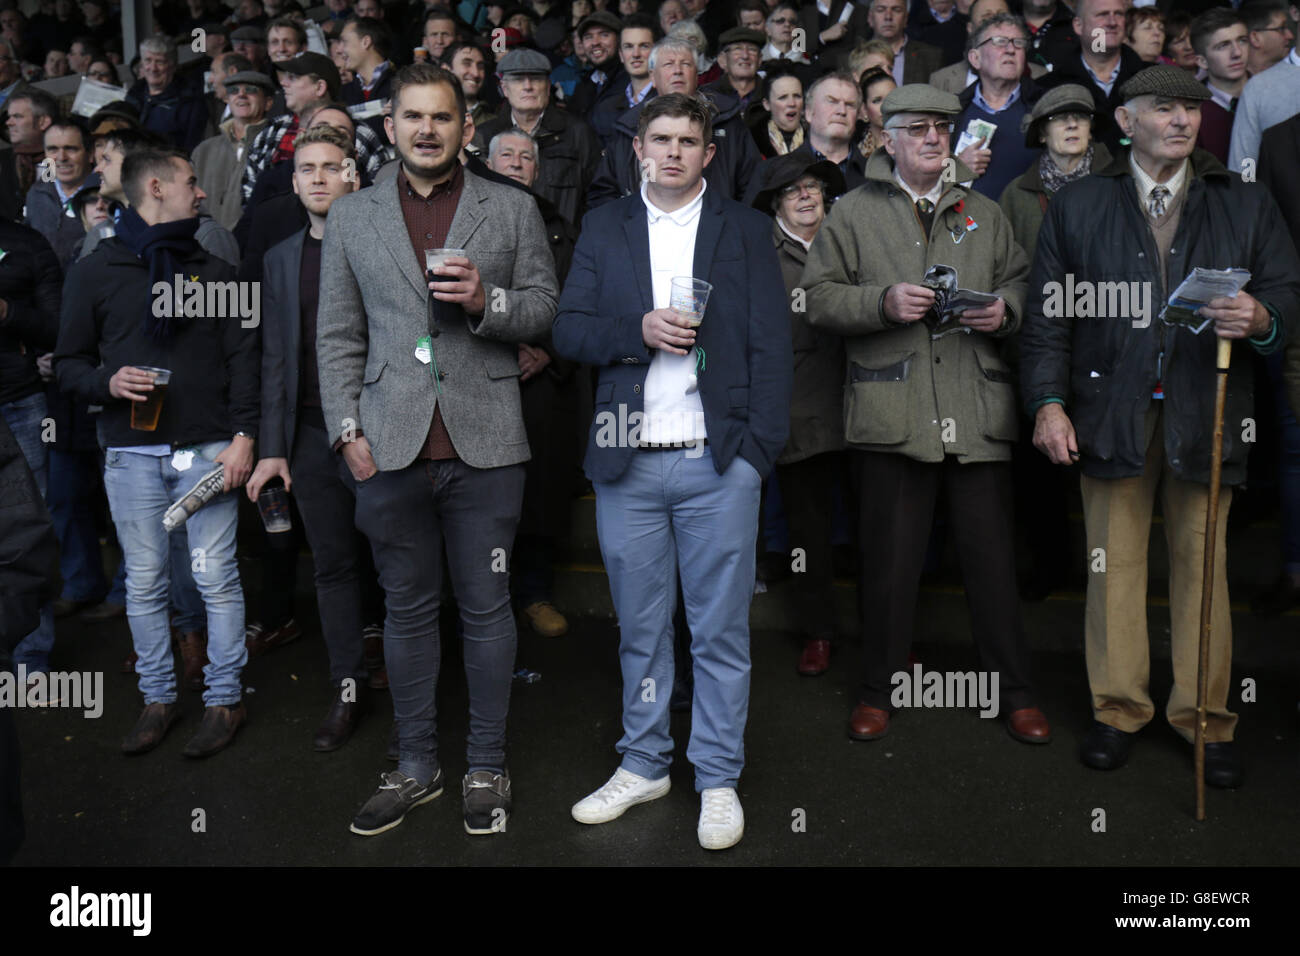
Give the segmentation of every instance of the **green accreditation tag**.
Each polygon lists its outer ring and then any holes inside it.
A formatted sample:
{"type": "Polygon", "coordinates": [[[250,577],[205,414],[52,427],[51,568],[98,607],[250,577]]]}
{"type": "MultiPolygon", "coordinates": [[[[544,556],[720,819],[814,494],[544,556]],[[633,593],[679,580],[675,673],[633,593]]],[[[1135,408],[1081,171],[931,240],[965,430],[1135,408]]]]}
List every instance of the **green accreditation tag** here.
{"type": "Polygon", "coordinates": [[[430,335],[423,335],[417,341],[414,355],[421,364],[430,365],[431,372],[436,390],[441,395],[441,376],[438,370],[436,360],[432,348],[430,335]]]}

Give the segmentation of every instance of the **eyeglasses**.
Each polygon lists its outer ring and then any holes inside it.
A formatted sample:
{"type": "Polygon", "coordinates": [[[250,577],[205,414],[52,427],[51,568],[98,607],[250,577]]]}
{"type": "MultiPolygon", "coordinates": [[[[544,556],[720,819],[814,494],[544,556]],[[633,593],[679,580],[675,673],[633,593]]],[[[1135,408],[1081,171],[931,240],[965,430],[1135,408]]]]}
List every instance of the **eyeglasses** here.
{"type": "Polygon", "coordinates": [[[235,86],[227,85],[227,92],[231,94],[247,94],[251,95],[262,91],[261,87],[251,84],[240,84],[235,86]]]}
{"type": "Polygon", "coordinates": [[[986,39],[976,46],[982,46],[987,44],[991,44],[998,49],[1005,49],[1009,44],[1020,50],[1028,48],[1029,42],[1026,38],[1020,37],[993,36],[986,39]]]}
{"type": "Polygon", "coordinates": [[[933,122],[918,122],[902,126],[886,126],[885,128],[892,131],[903,130],[907,132],[910,137],[919,139],[927,136],[931,128],[943,136],[950,136],[956,125],[953,121],[935,121],[933,122]]]}
{"type": "Polygon", "coordinates": [[[801,195],[806,192],[810,195],[817,196],[825,196],[825,185],[819,181],[808,183],[792,183],[780,189],[779,194],[780,198],[787,199],[801,195]]]}
{"type": "Polygon", "coordinates": [[[1082,123],[1091,121],[1092,115],[1084,112],[1076,111],[1065,111],[1057,113],[1051,114],[1047,117],[1047,122],[1059,121],[1068,123],[1073,122],[1082,123]]]}

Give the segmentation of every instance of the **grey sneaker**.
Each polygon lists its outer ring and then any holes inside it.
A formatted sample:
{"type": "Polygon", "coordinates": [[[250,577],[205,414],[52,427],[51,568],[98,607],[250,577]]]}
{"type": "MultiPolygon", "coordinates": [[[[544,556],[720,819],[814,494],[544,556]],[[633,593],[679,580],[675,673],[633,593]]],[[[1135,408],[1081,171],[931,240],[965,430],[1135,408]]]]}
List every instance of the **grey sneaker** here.
{"type": "Polygon", "coordinates": [[[466,833],[477,835],[483,835],[506,831],[507,820],[512,807],[512,792],[508,771],[500,774],[483,770],[466,775],[463,780],[464,816],[466,833]]]}
{"type": "Polygon", "coordinates": [[[358,835],[373,836],[398,826],[410,809],[429,802],[441,795],[443,788],[443,775],[440,769],[428,786],[422,786],[412,778],[406,777],[398,771],[391,771],[381,774],[381,785],[356,815],[349,830],[358,835]]]}

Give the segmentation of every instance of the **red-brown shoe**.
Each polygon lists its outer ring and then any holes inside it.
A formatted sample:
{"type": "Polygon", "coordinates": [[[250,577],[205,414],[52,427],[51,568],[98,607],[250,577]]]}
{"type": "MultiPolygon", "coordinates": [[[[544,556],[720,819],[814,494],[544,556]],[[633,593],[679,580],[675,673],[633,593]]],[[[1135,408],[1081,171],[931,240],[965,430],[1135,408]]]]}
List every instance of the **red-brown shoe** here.
{"type": "Polygon", "coordinates": [[[1031,744],[1045,744],[1050,742],[1051,738],[1050,728],[1046,717],[1038,708],[1030,707],[1016,710],[1009,714],[1006,724],[1008,733],[1017,740],[1031,744]]]}
{"type": "Polygon", "coordinates": [[[852,739],[861,740],[874,740],[885,736],[888,732],[890,724],[890,713],[884,710],[863,704],[858,704],[852,713],[849,723],[849,735],[852,739]]]}
{"type": "Polygon", "coordinates": [[[291,618],[279,627],[268,631],[259,621],[246,626],[246,645],[249,657],[253,658],[297,640],[301,635],[301,630],[295,619],[291,618]]]}
{"type": "Polygon", "coordinates": [[[206,647],[207,639],[205,633],[200,630],[181,633],[179,641],[184,670],[182,681],[185,687],[191,691],[202,692],[204,688],[204,668],[207,664],[206,647]]]}
{"type": "Polygon", "coordinates": [[[798,672],[805,676],[818,676],[828,671],[831,645],[829,640],[821,639],[810,639],[805,641],[803,649],[798,665],[798,672]]]}

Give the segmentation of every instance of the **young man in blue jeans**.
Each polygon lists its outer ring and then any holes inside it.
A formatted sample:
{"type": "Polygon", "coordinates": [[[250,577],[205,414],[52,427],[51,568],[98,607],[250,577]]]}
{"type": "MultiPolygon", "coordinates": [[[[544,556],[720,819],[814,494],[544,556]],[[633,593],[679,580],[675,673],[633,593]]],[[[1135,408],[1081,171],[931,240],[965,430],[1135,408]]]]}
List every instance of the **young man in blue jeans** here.
{"type": "Polygon", "coordinates": [[[145,709],[121,748],[130,755],[154,749],[179,716],[175,673],[169,644],[169,537],[161,522],[168,508],[187,494],[216,463],[222,466],[222,491],[188,518],[186,524],[192,572],[207,611],[208,637],[204,718],[184,750],[185,756],[208,757],[228,745],[247,716],[241,700],[240,672],[245,662],[244,601],[235,558],[236,490],[252,470],[254,437],[259,417],[258,329],[235,313],[234,268],[205,252],[195,239],[199,203],[204,197],[188,159],[175,151],[143,150],[125,158],[120,177],[130,204],[118,224],[117,232],[69,270],[54,364],[60,387],[102,407],[99,440],[105,451],[105,485],[127,568],[127,608],[145,709]],[[153,429],[144,428],[143,404],[159,386],[150,368],[171,371],[153,429]]]}

